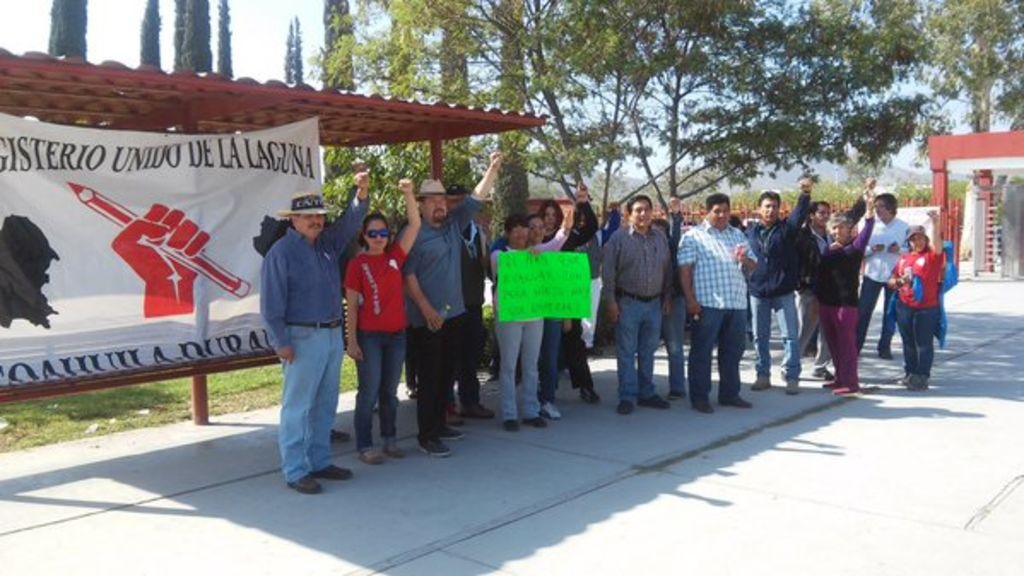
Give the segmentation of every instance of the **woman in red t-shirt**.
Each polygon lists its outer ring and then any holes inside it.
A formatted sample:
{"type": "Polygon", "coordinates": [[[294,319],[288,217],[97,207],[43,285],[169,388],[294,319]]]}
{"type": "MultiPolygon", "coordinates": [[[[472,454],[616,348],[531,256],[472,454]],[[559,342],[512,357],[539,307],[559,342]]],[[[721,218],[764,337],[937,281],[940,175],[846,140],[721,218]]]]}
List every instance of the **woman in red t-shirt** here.
{"type": "Polygon", "coordinates": [[[899,291],[896,305],[896,318],[903,345],[905,376],[900,382],[910,390],[927,390],[934,357],[934,340],[937,334],[940,319],[939,298],[945,267],[945,258],[937,212],[933,211],[929,213],[935,232],[934,244],[930,242],[923,226],[911,226],[907,237],[912,251],[902,257],[894,270],[888,286],[899,291]]]}
{"type": "Polygon", "coordinates": [[[399,186],[405,198],[408,223],[399,242],[390,243],[391,232],[386,218],[380,213],[369,214],[364,220],[359,241],[365,250],[349,261],[346,271],[345,286],[347,306],[347,353],[356,363],[358,378],[355,417],[356,442],[360,460],[367,464],[381,464],[387,456],[400,459],[403,454],[396,444],[397,388],[405,358],[407,321],[405,309],[402,269],[421,227],[421,219],[411,180],[402,179],[399,186]],[[376,403],[379,408],[380,429],[383,451],[374,450],[372,435],[373,408],[376,403]]]}

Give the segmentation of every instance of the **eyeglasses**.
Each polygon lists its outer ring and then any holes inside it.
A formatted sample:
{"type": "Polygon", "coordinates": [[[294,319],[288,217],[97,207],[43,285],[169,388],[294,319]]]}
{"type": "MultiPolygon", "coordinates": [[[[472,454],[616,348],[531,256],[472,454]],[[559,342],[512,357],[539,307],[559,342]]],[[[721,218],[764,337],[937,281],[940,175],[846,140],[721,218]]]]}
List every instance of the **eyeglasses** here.
{"type": "Polygon", "coordinates": [[[372,239],[380,238],[384,239],[389,238],[390,234],[389,230],[385,228],[386,229],[370,230],[366,231],[366,236],[372,239]]]}

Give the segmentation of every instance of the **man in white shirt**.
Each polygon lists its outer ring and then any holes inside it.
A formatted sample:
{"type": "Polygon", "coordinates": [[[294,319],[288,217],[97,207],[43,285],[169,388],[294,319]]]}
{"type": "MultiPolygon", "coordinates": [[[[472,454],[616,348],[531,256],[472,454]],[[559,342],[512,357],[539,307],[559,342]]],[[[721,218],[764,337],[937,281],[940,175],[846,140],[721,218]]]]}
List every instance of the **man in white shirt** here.
{"type": "Polygon", "coordinates": [[[895,320],[889,312],[891,300],[896,292],[887,287],[887,283],[902,254],[907,252],[908,225],[896,217],[897,209],[896,198],[891,194],[878,194],[875,200],[876,220],[865,255],[864,274],[859,303],[859,316],[857,334],[858,352],[863,348],[868,328],[880,293],[884,291],[883,306],[883,322],[877,348],[879,356],[884,359],[892,359],[891,341],[895,331],[895,320]]]}

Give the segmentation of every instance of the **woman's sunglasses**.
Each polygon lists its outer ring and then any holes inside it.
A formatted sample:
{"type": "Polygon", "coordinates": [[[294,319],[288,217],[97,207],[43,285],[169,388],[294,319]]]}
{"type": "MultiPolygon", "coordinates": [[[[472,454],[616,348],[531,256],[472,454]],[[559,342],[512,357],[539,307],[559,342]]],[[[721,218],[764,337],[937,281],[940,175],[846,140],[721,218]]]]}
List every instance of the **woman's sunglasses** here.
{"type": "Polygon", "coordinates": [[[388,229],[380,229],[376,230],[369,230],[366,232],[366,236],[372,239],[379,238],[385,239],[389,237],[390,233],[388,229]]]}

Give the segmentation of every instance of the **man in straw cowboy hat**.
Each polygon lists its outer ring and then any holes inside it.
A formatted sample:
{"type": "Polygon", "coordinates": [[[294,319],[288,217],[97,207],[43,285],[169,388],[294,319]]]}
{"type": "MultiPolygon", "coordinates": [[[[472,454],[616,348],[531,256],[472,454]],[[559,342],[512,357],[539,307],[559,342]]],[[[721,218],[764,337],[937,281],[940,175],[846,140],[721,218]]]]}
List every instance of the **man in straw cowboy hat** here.
{"type": "Polygon", "coordinates": [[[292,199],[290,209],[279,212],[277,216],[290,219],[291,228],[268,252],[262,266],[261,312],[272,344],[283,365],[284,383],[279,433],[282,468],[288,487],[305,494],[315,494],[322,490],[317,479],[344,480],[351,477],[351,471],[331,464],[330,434],[337,410],[340,372],[345,342],[342,324],[342,292],[338,261],[346,247],[358,232],[368,209],[369,174],[362,172],[356,175],[357,193],[352,205],[342,218],[327,226],[325,220],[326,211],[322,195],[318,192],[297,193],[292,199]]]}
{"type": "Polygon", "coordinates": [[[460,348],[461,329],[466,310],[462,290],[462,231],[482,207],[481,201],[489,197],[502,163],[501,152],[493,152],[488,169],[471,196],[452,212],[448,211],[445,187],[437,180],[426,180],[422,183],[419,194],[423,225],[405,266],[408,317],[412,328],[410,346],[416,347],[418,380],[417,405],[418,437],[420,449],[430,456],[443,457],[451,453],[442,441],[461,438],[462,434],[446,425],[447,392],[453,378],[460,348]]]}

